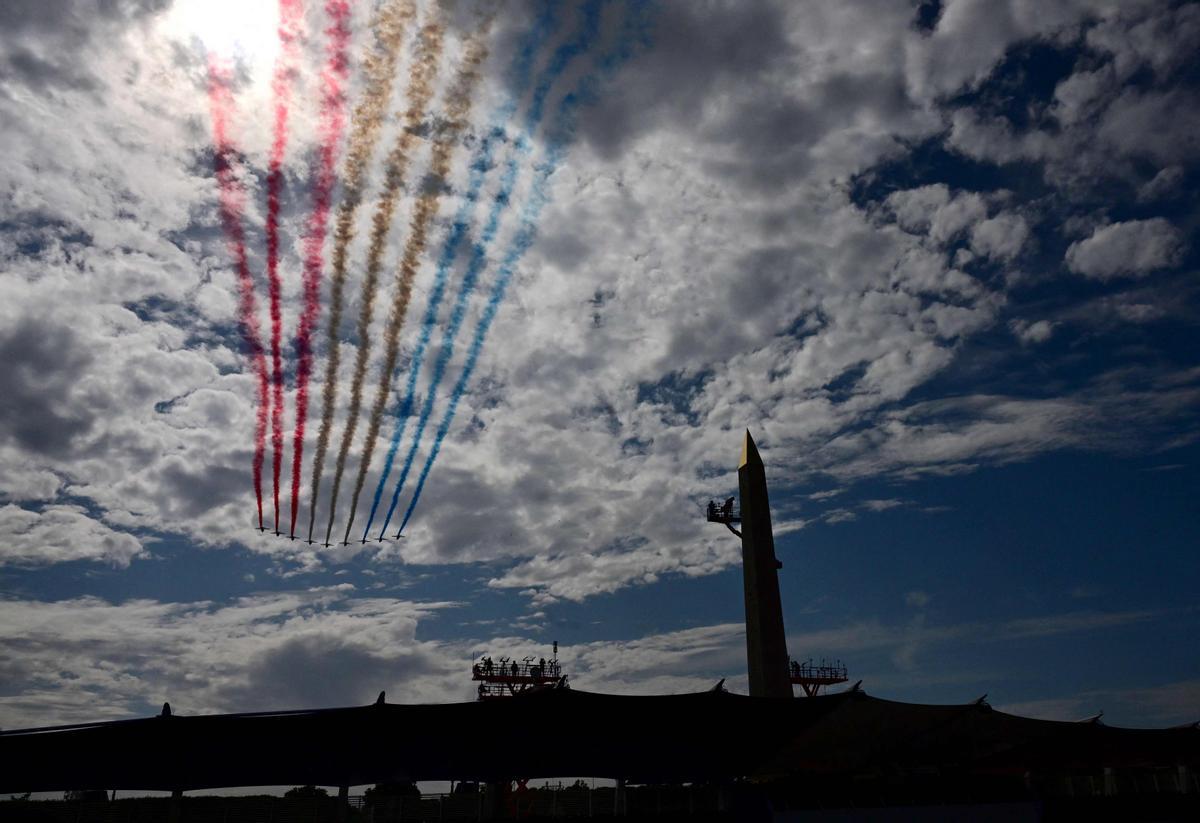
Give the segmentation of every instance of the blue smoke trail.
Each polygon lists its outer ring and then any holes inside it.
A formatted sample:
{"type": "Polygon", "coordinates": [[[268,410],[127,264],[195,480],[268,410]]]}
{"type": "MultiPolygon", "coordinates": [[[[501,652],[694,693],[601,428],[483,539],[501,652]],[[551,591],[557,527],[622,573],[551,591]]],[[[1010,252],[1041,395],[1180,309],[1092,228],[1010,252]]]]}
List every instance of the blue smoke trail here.
{"type": "MultiPolygon", "coordinates": [[[[587,52],[599,33],[601,11],[608,0],[589,0],[583,8],[579,27],[572,37],[558,48],[543,71],[531,98],[517,143],[517,150],[507,164],[485,226],[476,243],[448,324],[442,338],[442,347],[435,365],[430,385],[417,422],[412,441],[395,488],[381,534],[385,531],[394,513],[400,494],[411,471],[417,450],[437,398],[437,390],[454,350],[454,343],[465,316],[468,303],[480,275],[487,263],[486,253],[498,230],[500,219],[509,205],[522,158],[529,154],[532,135],[543,118],[546,100],[553,86],[575,58],[587,52]]],[[[415,391],[415,368],[412,368],[403,407],[410,409],[415,391]]],[[[396,433],[402,435],[402,428],[397,426],[396,433]]]]}
{"type": "Polygon", "coordinates": [[[435,278],[415,351],[410,363],[404,399],[398,411],[398,423],[391,440],[380,479],[374,492],[372,505],[363,535],[365,540],[378,510],[385,485],[391,471],[412,407],[417,377],[436,322],[436,317],[458,249],[468,232],[470,219],[486,177],[493,164],[493,154],[497,143],[505,140],[505,125],[515,112],[524,89],[530,85],[534,61],[543,44],[556,27],[558,6],[551,0],[543,0],[538,16],[518,47],[508,71],[510,96],[490,117],[491,124],[471,161],[467,189],[444,243],[435,271],[435,278]]]}
{"type": "Polygon", "coordinates": [[[414,512],[432,467],[453,421],[459,401],[464,394],[491,325],[495,318],[517,264],[536,239],[537,220],[548,199],[547,183],[565,155],[577,128],[576,116],[580,104],[591,100],[595,95],[597,86],[631,56],[636,46],[644,44],[647,34],[649,4],[638,3],[628,9],[622,29],[612,50],[599,60],[595,71],[581,81],[578,89],[566,95],[557,112],[557,134],[549,136],[546,157],[537,165],[531,194],[523,210],[519,227],[502,262],[485,310],[478,323],[461,373],[455,385],[447,408],[437,428],[433,445],[419,476],[414,492],[399,529],[401,534],[414,512]]]}

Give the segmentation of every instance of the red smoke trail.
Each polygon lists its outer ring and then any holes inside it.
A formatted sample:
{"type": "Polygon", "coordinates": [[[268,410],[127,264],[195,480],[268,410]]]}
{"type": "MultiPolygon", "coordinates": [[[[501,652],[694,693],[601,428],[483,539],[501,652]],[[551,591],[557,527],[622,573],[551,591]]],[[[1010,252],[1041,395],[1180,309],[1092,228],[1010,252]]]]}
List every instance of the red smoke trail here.
{"type": "Polygon", "coordinates": [[[296,68],[303,9],[301,0],[279,0],[280,20],[278,30],[281,49],[274,68],[272,83],[274,102],[274,135],[270,153],[267,186],[268,205],[266,221],[267,266],[271,331],[272,394],[271,399],[271,424],[273,464],[274,531],[279,532],[279,489],[282,463],[283,441],[283,379],[281,349],[282,322],[280,305],[281,281],[278,270],[280,193],[283,181],[282,167],[288,140],[288,122],[293,79],[296,68]]]}
{"type": "Polygon", "coordinates": [[[337,149],[345,123],[345,101],[344,88],[349,72],[348,52],[351,34],[349,24],[351,11],[348,0],[326,0],[325,11],[331,23],[325,31],[327,39],[327,59],[322,74],[322,93],[319,120],[320,146],[313,195],[313,204],[303,242],[304,256],[303,278],[304,302],[297,335],[296,424],[293,443],[290,536],[294,537],[297,518],[303,451],[308,405],[308,387],[312,369],[312,333],[317,323],[320,306],[320,288],[324,264],[323,249],[336,173],[337,149]]]}
{"type": "Polygon", "coordinates": [[[257,503],[259,528],[263,529],[262,494],[262,471],[269,399],[268,373],[261,342],[253,279],[249,269],[242,219],[246,197],[231,160],[237,152],[229,134],[229,122],[235,108],[230,90],[232,70],[210,54],[208,63],[209,83],[209,99],[213,122],[214,168],[218,184],[220,214],[228,245],[234,260],[239,283],[239,310],[243,340],[256,371],[259,384],[253,467],[253,479],[257,503]]]}

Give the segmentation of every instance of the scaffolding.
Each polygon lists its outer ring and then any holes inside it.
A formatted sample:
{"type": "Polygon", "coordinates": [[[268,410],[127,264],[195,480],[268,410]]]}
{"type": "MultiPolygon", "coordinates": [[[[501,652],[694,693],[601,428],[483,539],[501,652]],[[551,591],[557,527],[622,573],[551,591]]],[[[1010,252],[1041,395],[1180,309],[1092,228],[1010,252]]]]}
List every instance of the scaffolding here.
{"type": "Polygon", "coordinates": [[[821,687],[848,682],[847,667],[839,660],[829,663],[822,659],[818,665],[811,658],[802,663],[792,660],[789,664],[790,682],[801,686],[806,696],[812,696],[817,695],[821,687]]]}
{"type": "Polygon", "coordinates": [[[472,680],[478,682],[477,696],[480,701],[509,697],[529,689],[548,686],[567,686],[567,676],[563,674],[557,655],[558,645],[556,640],[553,646],[553,655],[551,659],[528,656],[518,660],[514,657],[502,656],[496,661],[486,655],[472,662],[472,680]]]}

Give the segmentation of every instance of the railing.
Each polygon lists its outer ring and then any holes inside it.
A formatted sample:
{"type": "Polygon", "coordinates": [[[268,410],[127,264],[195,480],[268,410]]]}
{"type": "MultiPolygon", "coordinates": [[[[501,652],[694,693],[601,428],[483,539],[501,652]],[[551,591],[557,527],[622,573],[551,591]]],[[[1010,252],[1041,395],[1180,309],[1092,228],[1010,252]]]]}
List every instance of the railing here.
{"type": "MultiPolygon", "coordinates": [[[[798,776],[789,797],[776,797],[784,809],[829,809],[904,806],[935,806],[943,812],[965,803],[983,804],[1038,799],[1066,812],[1097,809],[1087,803],[1123,798],[1135,800],[1139,808],[1153,802],[1167,809],[1200,793],[1200,774],[1190,769],[1159,767],[1061,774],[944,776],[927,773],[867,778],[847,775],[798,776]]],[[[0,821],[45,821],[49,823],[160,823],[173,818],[182,823],[395,823],[402,821],[489,820],[488,796],[482,790],[473,790],[444,794],[416,794],[385,797],[349,796],[344,806],[335,796],[299,797],[257,796],[182,796],[176,819],[172,817],[170,797],[127,797],[112,801],[0,800],[0,821]]],[[[627,786],[621,796],[615,787],[536,788],[511,792],[496,800],[492,819],[632,817],[731,819],[730,796],[714,785],[627,786]]],[[[1165,814],[1161,819],[1194,819],[1165,814]]],[[[962,819],[972,819],[965,806],[962,819]]],[[[1084,819],[1083,813],[1068,816],[1084,819]]]]}
{"type": "Polygon", "coordinates": [[[711,815],[719,809],[716,787],[699,786],[629,786],[620,799],[614,787],[535,788],[511,792],[497,799],[490,819],[486,792],[480,791],[383,797],[349,796],[344,805],[335,797],[217,796],[185,796],[180,800],[177,818],[171,816],[171,797],[119,798],[115,801],[13,800],[0,802],[0,820],[81,823],[100,820],[104,823],[158,823],[175,818],[182,823],[387,823],[460,820],[613,817],[622,806],[626,814],[642,817],[654,816],[711,815]]]}
{"type": "Polygon", "coordinates": [[[543,666],[532,662],[511,662],[503,660],[490,666],[482,663],[475,663],[472,667],[472,679],[477,681],[500,682],[523,682],[527,681],[546,682],[557,680],[561,677],[561,665],[556,661],[546,661],[543,666]]]}
{"type": "Polygon", "coordinates": [[[719,506],[714,502],[710,502],[706,509],[706,521],[727,524],[741,522],[741,513],[740,508],[729,504],[725,506],[719,506]]]}
{"type": "Polygon", "coordinates": [[[848,681],[848,672],[846,666],[841,664],[825,665],[813,665],[811,661],[801,664],[793,661],[789,667],[789,673],[793,679],[797,679],[835,683],[848,681]]]}

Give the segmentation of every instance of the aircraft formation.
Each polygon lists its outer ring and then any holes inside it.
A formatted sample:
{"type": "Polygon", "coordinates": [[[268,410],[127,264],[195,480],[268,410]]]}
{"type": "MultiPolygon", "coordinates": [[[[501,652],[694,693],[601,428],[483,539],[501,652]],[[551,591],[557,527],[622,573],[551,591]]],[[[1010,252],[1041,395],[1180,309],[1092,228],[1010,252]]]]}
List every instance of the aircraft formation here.
{"type": "Polygon", "coordinates": [[[218,56],[209,56],[209,93],[221,221],[237,275],[242,338],[256,380],[257,408],[252,470],[258,531],[323,547],[402,539],[447,435],[515,270],[534,241],[551,179],[574,137],[580,109],[646,41],[651,5],[635,0],[583,0],[578,4],[539,2],[506,61],[492,60],[492,33],[500,5],[482,0],[469,26],[450,27],[443,3],[386,0],[372,19],[373,46],[358,58],[362,93],[351,109],[345,100],[350,83],[351,10],[347,0],[325,0],[321,8],[324,63],[320,70],[319,144],[308,185],[308,215],[301,240],[303,306],[289,347],[284,345],[280,223],[294,86],[310,12],[301,0],[280,0],[280,50],[272,80],[274,132],[267,173],[266,270],[269,334],[263,335],[258,313],[260,284],[251,270],[242,153],[233,131],[237,110],[234,65],[218,56]],[[307,428],[317,335],[323,320],[325,340],[317,437],[311,444],[307,428]],[[377,445],[389,425],[392,431],[362,532],[354,529],[377,445]],[[506,92],[490,113],[474,111],[478,88],[495,73],[506,92]],[[365,259],[360,268],[353,252],[359,212],[368,201],[374,204],[365,259]],[[424,311],[409,319],[415,280],[422,269],[433,274],[424,311]],[[343,364],[345,310],[358,297],[352,361],[343,364]],[[381,340],[374,339],[376,304],[381,297],[389,302],[381,340]],[[403,237],[401,259],[389,266],[387,252],[392,236],[403,237]],[[293,399],[290,461],[285,454],[287,399],[293,399]],[[380,146],[387,122],[401,123],[391,147],[380,146]],[[442,236],[436,236],[443,205],[457,201],[442,236]],[[409,500],[393,536],[387,535],[404,491],[409,500]],[[375,349],[381,349],[373,395],[367,400],[375,349]],[[458,377],[448,390],[442,385],[457,352],[458,377]],[[451,191],[454,168],[466,168],[466,182],[451,191]],[[354,478],[348,501],[340,500],[348,467],[354,478]],[[339,384],[349,367],[350,398],[339,397],[339,384]],[[307,475],[307,529],[299,524],[307,475]],[[472,329],[466,328],[471,306],[483,304],[472,329]],[[397,111],[392,111],[393,88],[405,89],[397,111]],[[404,371],[397,367],[406,341],[411,346],[404,371]],[[418,403],[418,376],[426,377],[424,396],[418,403]],[[382,175],[370,173],[382,149],[382,175]],[[353,448],[363,414],[366,433],[353,448]],[[290,464],[290,508],[284,479],[290,464]],[[270,453],[270,490],[263,474],[270,453]],[[341,437],[334,423],[344,409],[341,437]],[[403,339],[416,321],[415,340],[403,339]]]}

